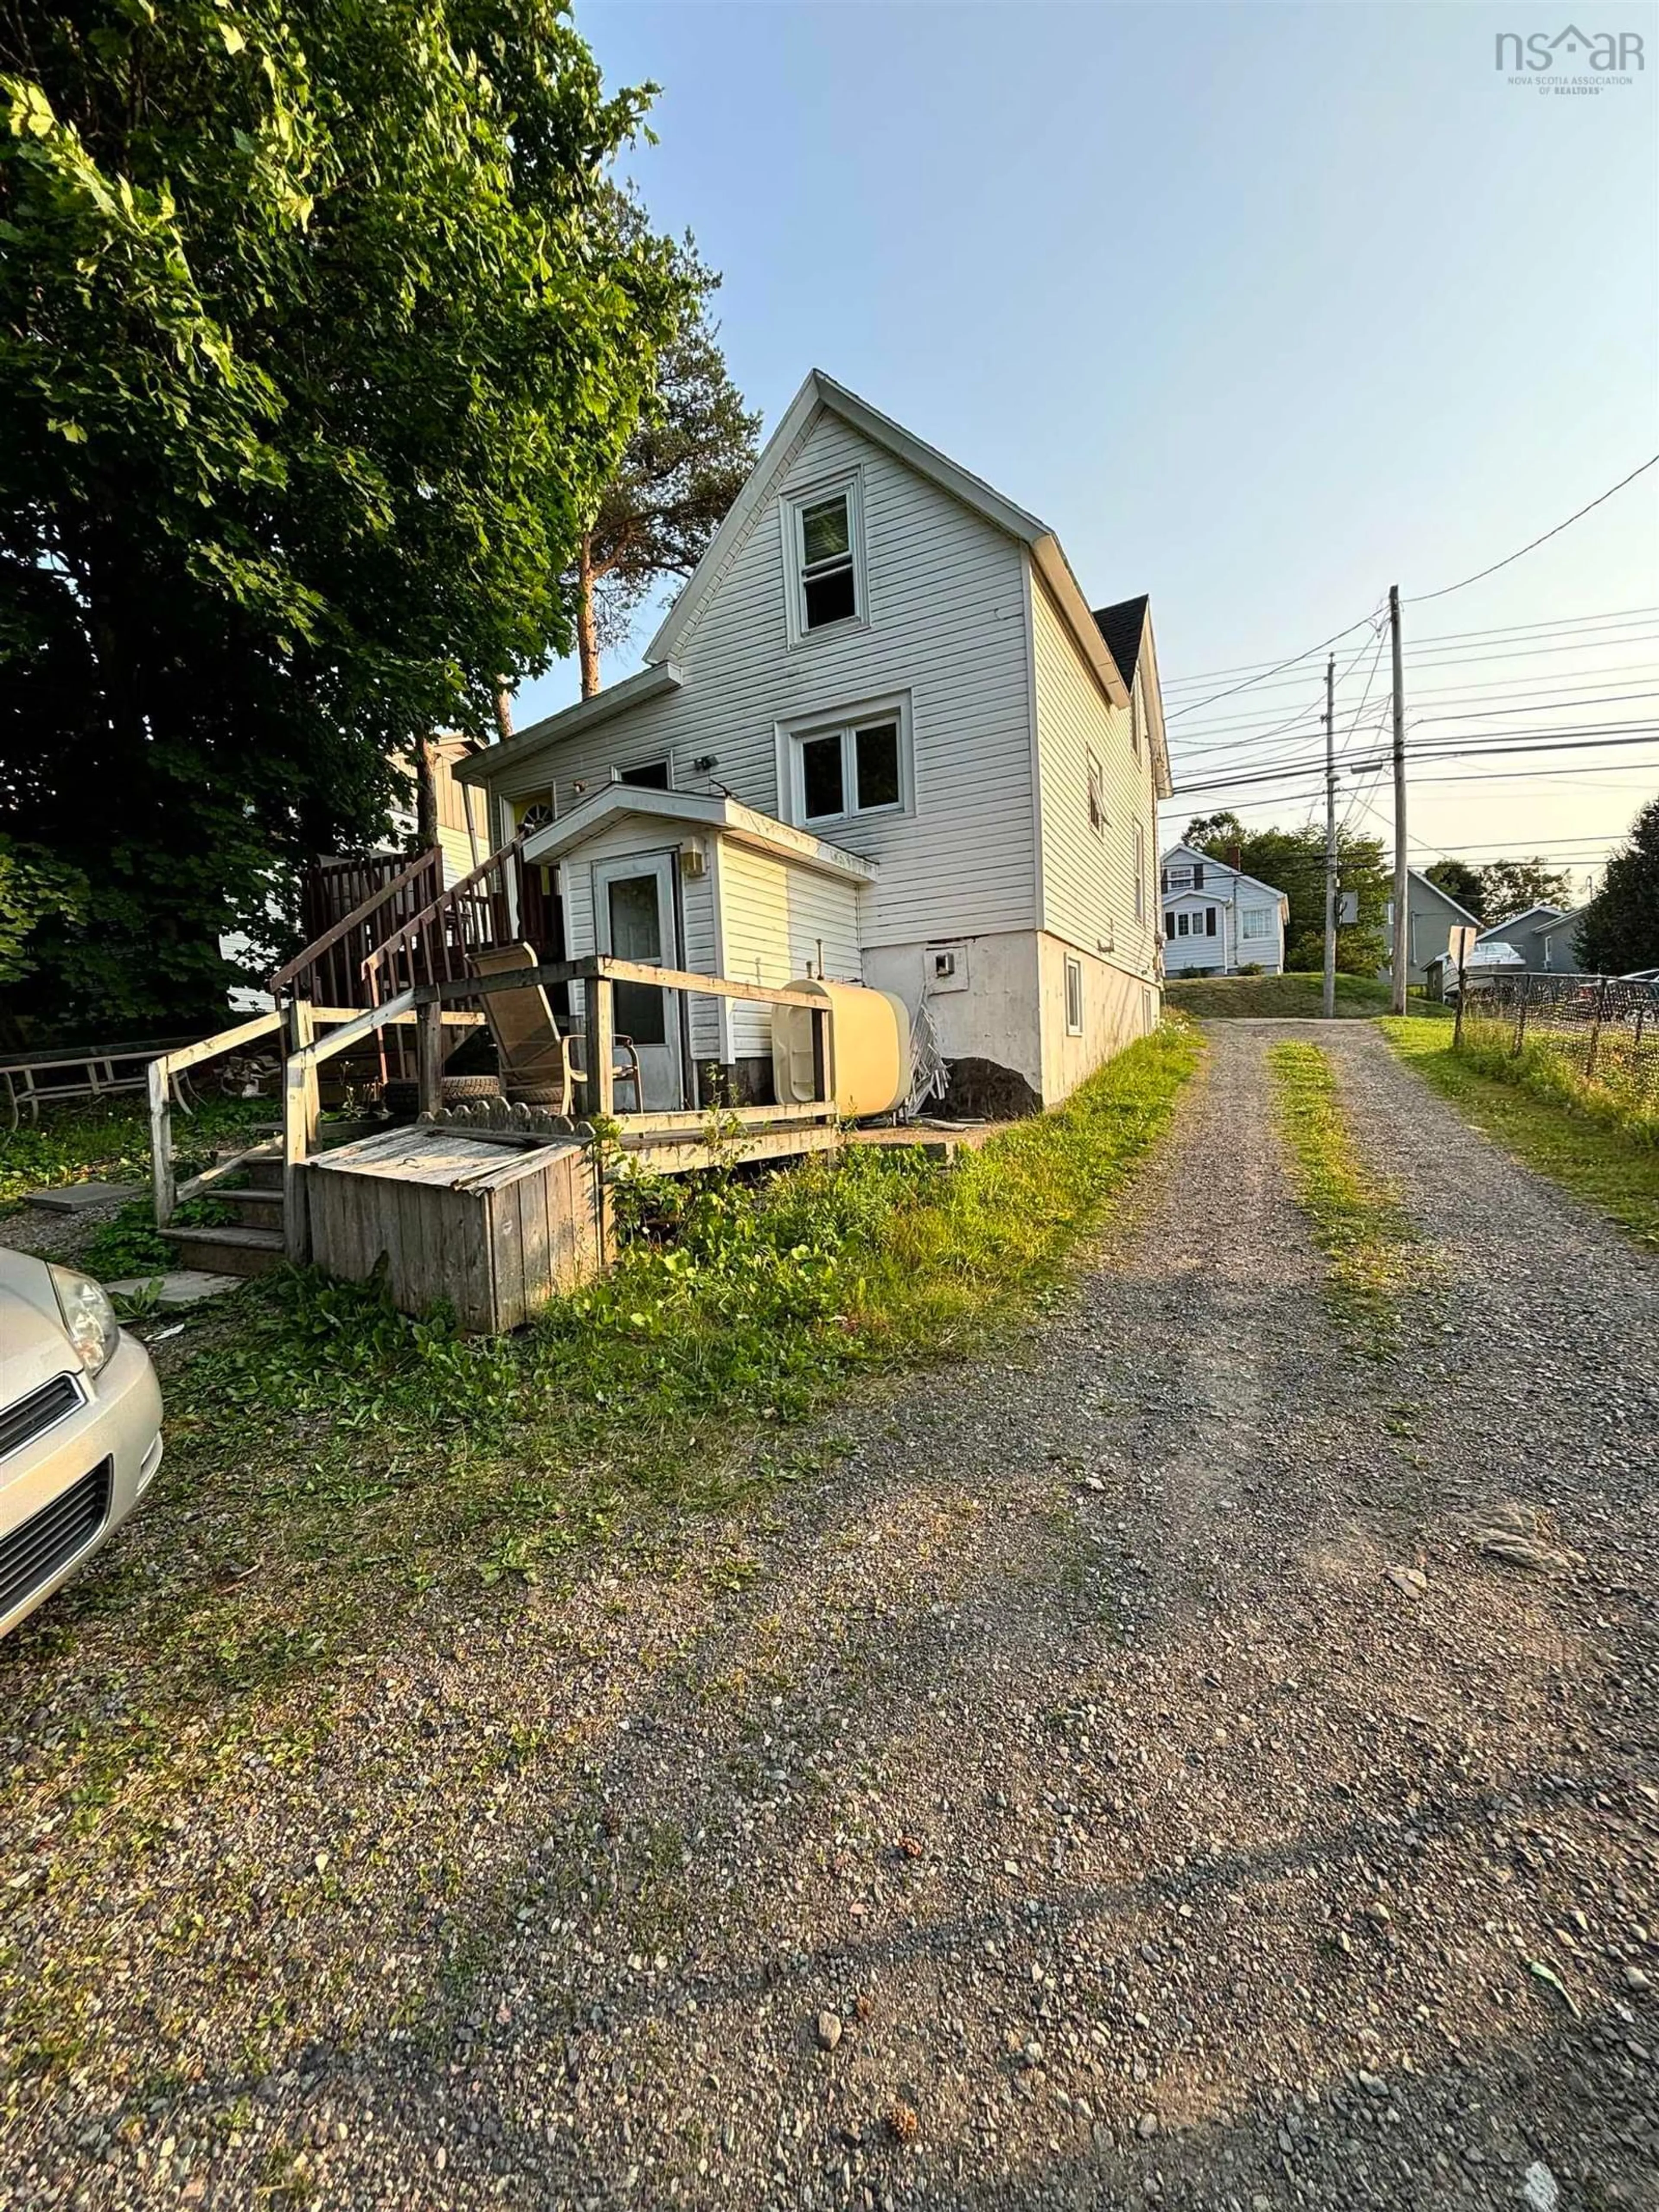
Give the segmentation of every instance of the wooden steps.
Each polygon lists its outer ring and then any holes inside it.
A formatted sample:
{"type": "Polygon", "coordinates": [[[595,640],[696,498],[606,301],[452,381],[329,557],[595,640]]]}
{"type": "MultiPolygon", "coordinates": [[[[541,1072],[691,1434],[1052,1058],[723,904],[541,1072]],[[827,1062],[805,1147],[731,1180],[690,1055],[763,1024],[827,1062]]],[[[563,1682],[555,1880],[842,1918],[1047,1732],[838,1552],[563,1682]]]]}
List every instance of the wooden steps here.
{"type": "MultiPolygon", "coordinates": [[[[178,1267],[226,1274],[251,1277],[273,1272],[285,1263],[284,1239],[280,1220],[274,1227],[252,1227],[229,1224],[193,1227],[168,1227],[157,1233],[178,1249],[178,1267]]],[[[276,1194],[280,1208],[281,1193],[276,1194]]]]}
{"type": "Polygon", "coordinates": [[[217,1188],[211,1193],[215,1203],[229,1208],[234,1215],[236,1225],[248,1228],[280,1229],[283,1217],[283,1194],[279,1180],[274,1187],[217,1188]]]}

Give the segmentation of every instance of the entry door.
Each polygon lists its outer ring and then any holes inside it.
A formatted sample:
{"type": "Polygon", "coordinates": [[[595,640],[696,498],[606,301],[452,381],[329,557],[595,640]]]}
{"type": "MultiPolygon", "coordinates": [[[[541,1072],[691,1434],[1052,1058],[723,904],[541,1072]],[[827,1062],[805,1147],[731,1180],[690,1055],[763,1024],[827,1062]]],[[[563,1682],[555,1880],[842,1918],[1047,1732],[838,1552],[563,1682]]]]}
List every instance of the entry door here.
{"type": "MultiPolygon", "coordinates": [[[[680,965],[674,916],[673,857],[661,854],[595,863],[593,867],[596,938],[599,951],[647,964],[672,967],[680,965]]],[[[618,1033],[630,1036],[639,1054],[646,1107],[660,1110],[678,1110],[684,1103],[680,1025],[677,998],[660,988],[632,982],[614,985],[615,1025],[618,1033]]],[[[633,1105],[625,1091],[621,1094],[624,1112],[633,1105]]]]}

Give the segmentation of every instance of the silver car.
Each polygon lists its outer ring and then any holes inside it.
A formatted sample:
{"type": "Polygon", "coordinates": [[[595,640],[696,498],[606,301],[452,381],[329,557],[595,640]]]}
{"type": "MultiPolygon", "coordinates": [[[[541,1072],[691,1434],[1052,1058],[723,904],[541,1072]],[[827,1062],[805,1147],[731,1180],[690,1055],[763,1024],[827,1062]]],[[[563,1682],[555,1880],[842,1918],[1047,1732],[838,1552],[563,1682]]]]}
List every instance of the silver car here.
{"type": "Polygon", "coordinates": [[[0,1636],[13,1627],[61,1585],[130,1515],[155,1475],[162,1455],[161,1395],[150,1359],[143,1346],[122,1330],[103,1289],[82,1273],[0,1249],[0,1636]]]}

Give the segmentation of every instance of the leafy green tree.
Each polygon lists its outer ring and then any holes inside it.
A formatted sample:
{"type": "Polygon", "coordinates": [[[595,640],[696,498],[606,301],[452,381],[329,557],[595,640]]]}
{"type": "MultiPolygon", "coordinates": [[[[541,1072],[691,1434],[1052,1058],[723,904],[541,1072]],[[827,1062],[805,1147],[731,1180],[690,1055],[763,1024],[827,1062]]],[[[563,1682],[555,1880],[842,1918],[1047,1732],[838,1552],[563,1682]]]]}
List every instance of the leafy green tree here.
{"type": "Polygon", "coordinates": [[[1643,807],[1633,825],[1627,843],[1607,861],[1601,889],[1590,901],[1574,933],[1578,961],[1588,972],[1619,974],[1659,964],[1659,799],[1643,807]]]}
{"type": "Polygon", "coordinates": [[[13,983],[29,973],[35,961],[29,941],[46,918],[54,917],[74,922],[84,913],[88,888],[84,878],[62,865],[52,854],[0,834],[0,983],[13,983]]]}
{"type": "Polygon", "coordinates": [[[1569,875],[1550,868],[1544,860],[1536,857],[1528,860],[1499,860],[1480,869],[1482,905],[1479,911],[1493,923],[1519,915],[1532,907],[1547,903],[1565,910],[1573,902],[1569,875]]]}
{"type": "MultiPolygon", "coordinates": [[[[1324,830],[1318,826],[1245,831],[1234,814],[1195,818],[1182,840],[1285,892],[1291,906],[1285,932],[1286,969],[1303,972],[1322,967],[1326,859],[1324,830]]],[[[1392,883],[1379,841],[1341,830],[1338,841],[1339,890],[1355,896],[1356,920],[1338,927],[1337,963],[1342,973],[1373,975],[1389,957],[1382,925],[1392,883]]]]}
{"type": "MultiPolygon", "coordinates": [[[[582,696],[600,690],[600,650],[622,642],[642,600],[662,578],[689,576],[755,465],[761,417],[748,410],[729,375],[708,307],[720,277],[702,265],[690,239],[676,253],[686,305],[680,325],[659,356],[655,386],[616,471],[605,487],[594,519],[580,540],[576,569],[576,620],[582,696]]],[[[635,236],[643,219],[632,202],[622,202],[623,237],[635,236]]]]}
{"type": "Polygon", "coordinates": [[[1450,857],[1437,861],[1423,872],[1427,878],[1480,921],[1486,921],[1485,889],[1481,872],[1465,862],[1450,857]]]}
{"type": "Polygon", "coordinates": [[[215,1016],[229,976],[215,940],[239,927],[273,951],[284,900],[303,860],[377,835],[394,786],[391,759],[433,728],[489,729],[500,683],[530,677],[570,648],[574,551],[653,386],[657,351],[681,324],[687,283],[670,241],[617,229],[605,167],[641,125],[650,88],[610,95],[558,0],[48,0],[0,15],[0,805],[90,886],[83,927],[62,915],[40,925],[35,1009],[61,1026],[144,1029],[215,1016]]]}

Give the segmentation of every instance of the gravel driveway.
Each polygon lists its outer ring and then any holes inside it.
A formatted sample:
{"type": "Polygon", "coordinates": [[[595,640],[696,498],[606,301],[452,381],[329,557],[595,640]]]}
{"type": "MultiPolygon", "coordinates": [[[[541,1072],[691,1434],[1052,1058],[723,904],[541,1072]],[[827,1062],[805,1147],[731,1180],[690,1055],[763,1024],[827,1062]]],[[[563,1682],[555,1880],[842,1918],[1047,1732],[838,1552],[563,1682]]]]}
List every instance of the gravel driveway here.
{"type": "Polygon", "coordinates": [[[0,2205],[824,2207],[1353,2208],[1659,2206],[1659,1680],[1653,1622],[1659,1537],[1659,1271],[1601,1221],[1491,1148],[1394,1059],[1370,1024],[1219,1024],[1169,1147],[1079,1291],[998,1356],[869,1393],[802,1447],[802,1479],[737,1522],[694,1523],[364,1666],[318,1695],[301,1753],[205,1735],[161,1795],[119,1794],[88,1843],[64,1844],[54,1766],[91,1689],[0,1663],[7,1945],[77,2007],[78,2039],[0,2129],[0,2205]],[[1325,1044],[1364,1155],[1395,1172],[1431,1261],[1391,1367],[1345,1341],[1286,1182],[1263,1055],[1286,1035],[1325,1044]],[[1491,1525],[1522,1533],[1525,1561],[1478,1547],[1491,1525]]]}

